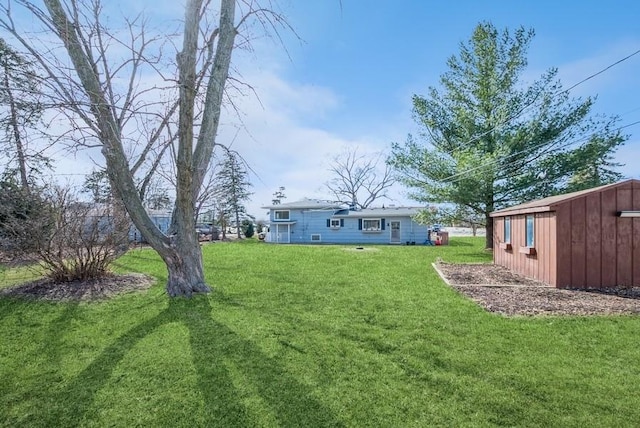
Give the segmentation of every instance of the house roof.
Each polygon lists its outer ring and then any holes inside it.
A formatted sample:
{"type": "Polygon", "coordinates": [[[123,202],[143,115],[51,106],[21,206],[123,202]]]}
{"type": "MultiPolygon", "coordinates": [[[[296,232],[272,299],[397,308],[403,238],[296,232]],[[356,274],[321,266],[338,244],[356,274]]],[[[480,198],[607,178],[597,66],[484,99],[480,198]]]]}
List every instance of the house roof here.
{"type": "Polygon", "coordinates": [[[393,206],[361,209],[355,210],[351,210],[344,204],[339,202],[316,199],[308,199],[306,198],[301,200],[292,202],[261,207],[262,209],[277,210],[304,209],[329,210],[333,211],[333,217],[344,218],[348,217],[355,218],[371,218],[394,217],[403,217],[416,215],[424,207],[399,207],[393,206]]]}
{"type": "Polygon", "coordinates": [[[310,199],[304,198],[304,199],[297,201],[292,202],[266,206],[260,207],[263,209],[277,210],[298,209],[324,209],[333,210],[342,208],[346,208],[342,203],[324,200],[314,199],[310,199]]]}
{"type": "Polygon", "coordinates": [[[517,205],[504,209],[495,211],[490,214],[491,217],[499,217],[509,215],[513,215],[529,213],[554,211],[557,206],[585,196],[589,194],[601,192],[613,188],[629,184],[640,187],[640,180],[634,179],[627,180],[615,183],[575,192],[553,196],[517,205]]]}
{"type": "Polygon", "coordinates": [[[375,218],[398,217],[404,217],[416,215],[420,211],[424,209],[423,207],[399,207],[391,206],[393,207],[375,208],[369,208],[358,210],[347,210],[343,213],[336,213],[333,217],[342,218],[350,217],[353,218],[375,218]]]}

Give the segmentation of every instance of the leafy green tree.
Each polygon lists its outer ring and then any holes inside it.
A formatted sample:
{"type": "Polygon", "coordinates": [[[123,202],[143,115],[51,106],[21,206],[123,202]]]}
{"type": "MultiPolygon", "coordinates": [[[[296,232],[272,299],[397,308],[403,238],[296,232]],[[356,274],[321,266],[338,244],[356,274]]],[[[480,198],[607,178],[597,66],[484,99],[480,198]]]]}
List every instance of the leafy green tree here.
{"type": "Polygon", "coordinates": [[[241,162],[237,153],[227,150],[219,166],[216,176],[216,181],[218,189],[218,195],[217,199],[220,205],[221,217],[225,218],[232,217],[235,219],[235,223],[237,230],[237,237],[241,239],[240,216],[247,213],[244,204],[252,193],[248,190],[251,184],[248,178],[248,171],[241,162]]]}
{"type": "MultiPolygon", "coordinates": [[[[615,166],[601,163],[625,138],[612,129],[613,119],[605,125],[589,118],[594,99],[571,99],[557,79],[557,69],[550,69],[537,80],[527,85],[521,77],[527,65],[527,52],[535,31],[520,27],[513,34],[507,30],[500,32],[490,23],[485,22],[478,25],[467,43],[461,43],[459,54],[448,59],[448,71],[441,76],[441,89],[430,87],[427,96],[413,95],[413,116],[422,129],[418,140],[410,135],[404,145],[393,143],[389,162],[398,171],[401,181],[412,190],[411,196],[417,200],[429,203],[448,203],[484,216],[487,228],[486,247],[493,248],[493,228],[489,215],[492,211],[517,203],[550,195],[568,189],[570,180],[586,184],[584,165],[615,166]],[[599,143],[596,150],[585,149],[589,144],[580,144],[581,139],[599,143]]],[[[599,174],[600,180],[614,177],[599,174]]]]}
{"type": "Polygon", "coordinates": [[[107,203],[113,200],[112,190],[107,173],[105,169],[101,169],[97,170],[94,170],[86,176],[81,191],[91,196],[92,202],[99,203],[107,203]]]}
{"type": "Polygon", "coordinates": [[[623,165],[615,162],[614,163],[612,154],[615,149],[624,142],[624,138],[619,135],[615,134],[608,137],[600,136],[593,136],[588,142],[571,153],[574,170],[568,181],[567,191],[578,191],[606,184],[617,182],[623,178],[624,175],[614,169],[623,165]]]}
{"type": "Polygon", "coordinates": [[[35,253],[42,245],[46,236],[52,231],[53,217],[53,209],[45,193],[45,189],[32,186],[25,188],[15,176],[4,176],[0,182],[0,251],[12,257],[18,257],[35,253]]]}

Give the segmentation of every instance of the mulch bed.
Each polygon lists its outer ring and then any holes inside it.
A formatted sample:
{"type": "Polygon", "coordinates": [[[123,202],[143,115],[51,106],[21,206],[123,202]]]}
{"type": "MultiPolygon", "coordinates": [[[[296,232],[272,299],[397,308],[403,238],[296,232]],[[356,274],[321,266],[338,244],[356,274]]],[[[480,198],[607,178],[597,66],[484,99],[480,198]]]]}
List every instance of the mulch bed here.
{"type": "Polygon", "coordinates": [[[617,315],[640,313],[640,288],[615,288],[603,290],[591,290],[557,289],[540,282],[520,276],[501,266],[486,264],[455,264],[439,262],[433,265],[443,279],[453,288],[491,312],[508,316],[527,315],[617,315]]]}
{"type": "Polygon", "coordinates": [[[42,279],[6,288],[0,290],[0,296],[9,296],[58,301],[90,301],[106,299],[120,294],[148,289],[155,283],[155,279],[146,275],[133,273],[124,275],[109,275],[99,279],[84,281],[76,281],[61,283],[54,283],[49,280],[42,279]]]}

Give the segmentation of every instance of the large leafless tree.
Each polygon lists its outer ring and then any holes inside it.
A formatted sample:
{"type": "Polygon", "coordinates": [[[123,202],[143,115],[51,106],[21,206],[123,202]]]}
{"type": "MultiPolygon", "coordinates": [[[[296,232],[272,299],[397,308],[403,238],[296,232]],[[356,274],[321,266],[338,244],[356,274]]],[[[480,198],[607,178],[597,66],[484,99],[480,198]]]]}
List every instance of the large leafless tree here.
{"type": "Polygon", "coordinates": [[[229,73],[232,53],[237,44],[246,44],[252,35],[243,35],[253,21],[264,29],[276,30],[285,24],[280,15],[252,0],[187,0],[180,38],[181,47],[175,58],[175,73],[168,70],[160,54],[173,46],[164,34],[147,35],[144,30],[146,23],[141,17],[126,20],[126,32],[112,32],[105,24],[103,7],[98,0],[43,0],[44,8],[29,0],[6,1],[0,25],[14,36],[38,62],[46,74],[48,89],[65,109],[67,116],[81,136],[80,142],[99,146],[104,157],[107,171],[113,190],[123,202],[135,226],[166,263],[168,274],[167,291],[170,296],[189,296],[194,293],[210,291],[204,279],[201,252],[195,230],[195,204],[214,149],[229,73]],[[170,147],[175,159],[175,204],[172,227],[168,233],[162,233],[154,224],[144,209],[140,188],[146,177],[137,180],[143,165],[155,164],[150,154],[164,152],[163,147],[170,147]],[[13,6],[19,6],[27,10],[44,28],[44,36],[36,39],[16,24],[13,6]],[[161,84],[146,85],[142,74],[155,71],[161,84]]]}
{"type": "Polygon", "coordinates": [[[387,197],[387,190],[396,182],[389,166],[385,164],[382,153],[370,155],[358,154],[358,148],[344,150],[342,154],[335,156],[329,169],[332,174],[332,179],[325,184],[328,190],[333,194],[337,201],[353,205],[358,208],[366,208],[370,206],[377,200],[387,197]]]}

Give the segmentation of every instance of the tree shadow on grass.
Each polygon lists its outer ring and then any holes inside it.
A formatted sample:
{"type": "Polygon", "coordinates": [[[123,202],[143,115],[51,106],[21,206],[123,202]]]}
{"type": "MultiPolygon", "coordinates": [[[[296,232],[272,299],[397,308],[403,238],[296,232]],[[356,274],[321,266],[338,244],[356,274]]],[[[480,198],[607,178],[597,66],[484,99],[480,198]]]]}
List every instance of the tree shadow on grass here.
{"type": "Polygon", "coordinates": [[[462,240],[458,240],[454,238],[450,238],[448,245],[452,247],[467,247],[474,246],[474,244],[470,242],[462,240]]]}
{"type": "Polygon", "coordinates": [[[19,305],[21,302],[20,300],[14,297],[0,296],[0,321],[6,318],[18,309],[19,305]]]}
{"type": "MultiPolygon", "coordinates": [[[[139,342],[165,324],[178,322],[186,326],[189,332],[192,359],[198,379],[197,383],[204,401],[204,426],[253,426],[250,411],[242,402],[229,369],[230,364],[241,377],[251,383],[251,390],[256,392],[280,426],[339,426],[343,425],[324,406],[313,397],[309,389],[294,378],[275,359],[265,356],[257,345],[238,335],[226,326],[214,320],[208,296],[199,296],[191,299],[171,299],[168,308],[156,316],[132,328],[104,350],[54,398],[57,403],[64,403],[46,415],[42,415],[45,426],[71,426],[86,417],[92,406],[96,395],[109,381],[116,367],[139,342]]],[[[176,364],[180,364],[183,354],[175,358],[176,364]]]]}

